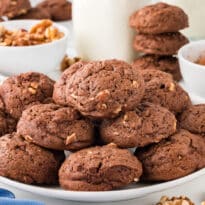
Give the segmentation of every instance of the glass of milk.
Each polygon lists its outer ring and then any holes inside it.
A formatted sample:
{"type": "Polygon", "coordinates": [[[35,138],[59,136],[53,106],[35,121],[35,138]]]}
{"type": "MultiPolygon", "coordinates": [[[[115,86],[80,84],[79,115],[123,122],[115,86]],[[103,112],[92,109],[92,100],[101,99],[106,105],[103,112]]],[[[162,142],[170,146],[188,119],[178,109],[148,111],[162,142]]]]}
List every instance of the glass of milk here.
{"type": "Polygon", "coordinates": [[[123,60],[130,62],[135,58],[136,54],[132,47],[135,32],[129,26],[129,18],[131,14],[135,11],[148,4],[151,0],[73,0],[73,21],[74,27],[75,45],[77,52],[79,56],[86,60],[99,60],[115,58],[123,60]]]}
{"type": "MultiPolygon", "coordinates": [[[[182,8],[187,14],[189,17],[189,24],[190,24],[189,28],[186,29],[182,32],[191,39],[196,40],[201,39],[205,39],[205,27],[203,23],[203,21],[205,18],[205,0],[159,0],[166,3],[178,6],[182,8]]],[[[154,0],[153,1],[153,3],[158,1],[154,0]]]]}

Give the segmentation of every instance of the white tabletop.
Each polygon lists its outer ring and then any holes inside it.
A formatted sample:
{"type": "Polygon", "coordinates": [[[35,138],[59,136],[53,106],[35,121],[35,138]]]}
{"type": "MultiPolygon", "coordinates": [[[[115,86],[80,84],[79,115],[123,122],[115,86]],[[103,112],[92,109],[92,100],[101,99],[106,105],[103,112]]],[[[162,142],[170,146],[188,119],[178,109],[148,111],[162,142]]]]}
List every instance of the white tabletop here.
{"type": "MultiPolygon", "coordinates": [[[[204,176],[193,181],[177,187],[158,193],[152,194],[146,197],[138,199],[126,201],[111,203],[95,203],[93,204],[104,205],[153,205],[157,203],[161,196],[166,195],[171,197],[172,196],[176,196],[185,195],[189,197],[194,201],[196,205],[200,205],[200,204],[204,199],[205,201],[205,185],[204,187],[205,181],[205,176],[204,176]]],[[[66,201],[58,200],[51,198],[47,198],[32,194],[27,192],[23,192],[19,190],[0,184],[0,187],[5,188],[10,190],[15,194],[17,198],[22,199],[31,199],[38,200],[43,202],[47,205],[84,205],[88,204],[90,205],[90,203],[85,203],[66,201]]]]}

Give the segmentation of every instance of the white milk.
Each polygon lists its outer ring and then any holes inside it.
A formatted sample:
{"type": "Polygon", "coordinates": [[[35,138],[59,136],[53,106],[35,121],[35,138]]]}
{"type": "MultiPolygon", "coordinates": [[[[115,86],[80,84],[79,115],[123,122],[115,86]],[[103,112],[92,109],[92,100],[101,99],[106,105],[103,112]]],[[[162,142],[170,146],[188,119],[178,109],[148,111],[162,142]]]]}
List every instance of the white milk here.
{"type": "Polygon", "coordinates": [[[161,0],[164,2],[171,4],[176,5],[182,8],[188,14],[189,18],[190,26],[189,28],[184,30],[185,35],[193,39],[205,39],[205,28],[204,24],[205,14],[205,0],[161,0]]]}
{"type": "Polygon", "coordinates": [[[136,57],[136,53],[133,49],[132,43],[133,45],[134,32],[129,26],[129,18],[132,13],[151,1],[147,0],[73,0],[73,16],[74,26],[75,44],[78,55],[84,59],[91,60],[98,60],[115,58],[124,60],[130,62],[136,57]]]}

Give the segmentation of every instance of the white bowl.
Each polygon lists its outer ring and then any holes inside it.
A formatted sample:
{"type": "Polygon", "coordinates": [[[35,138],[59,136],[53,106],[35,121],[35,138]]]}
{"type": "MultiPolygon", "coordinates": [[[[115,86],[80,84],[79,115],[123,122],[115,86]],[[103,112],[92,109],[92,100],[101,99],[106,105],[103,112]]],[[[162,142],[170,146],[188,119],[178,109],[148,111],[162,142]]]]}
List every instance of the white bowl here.
{"type": "MultiPolygon", "coordinates": [[[[54,23],[54,26],[58,28],[62,32],[64,33],[64,37],[58,40],[49,43],[38,45],[30,46],[12,47],[0,46],[0,73],[7,75],[13,75],[25,72],[32,71],[41,72],[45,74],[54,70],[58,67],[66,52],[69,32],[66,28],[60,25],[54,23]]],[[[40,21],[34,20],[15,20],[13,21],[9,21],[0,23],[0,25],[4,26],[8,29],[14,30],[15,29],[28,29],[40,21]]]]}
{"type": "Polygon", "coordinates": [[[204,55],[205,58],[205,40],[201,40],[199,41],[191,42],[180,49],[178,53],[179,60],[181,72],[185,83],[187,88],[197,96],[204,98],[205,98],[205,66],[194,63],[199,59],[199,57],[204,55]]]}

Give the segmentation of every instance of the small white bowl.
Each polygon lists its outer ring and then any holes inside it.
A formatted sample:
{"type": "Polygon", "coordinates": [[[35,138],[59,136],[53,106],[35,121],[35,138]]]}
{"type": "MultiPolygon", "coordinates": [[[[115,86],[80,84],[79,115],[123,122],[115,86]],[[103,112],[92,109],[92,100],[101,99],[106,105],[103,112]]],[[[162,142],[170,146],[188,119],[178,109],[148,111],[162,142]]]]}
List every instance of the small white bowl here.
{"type": "Polygon", "coordinates": [[[188,90],[194,93],[194,94],[203,98],[205,98],[205,66],[194,63],[201,57],[199,56],[204,56],[205,58],[205,40],[202,40],[198,41],[192,42],[186,45],[179,50],[178,55],[180,66],[181,72],[185,83],[188,90]]]}
{"type": "MultiPolygon", "coordinates": [[[[7,75],[13,75],[25,72],[32,71],[44,73],[46,74],[53,71],[58,67],[66,52],[69,33],[67,29],[60,25],[54,23],[54,26],[58,28],[62,32],[64,33],[64,37],[58,40],[49,43],[38,45],[30,46],[12,47],[0,46],[0,73],[7,75]]],[[[0,24],[11,30],[20,29],[28,29],[40,21],[34,20],[15,20],[13,21],[9,21],[0,23],[0,24]]]]}

